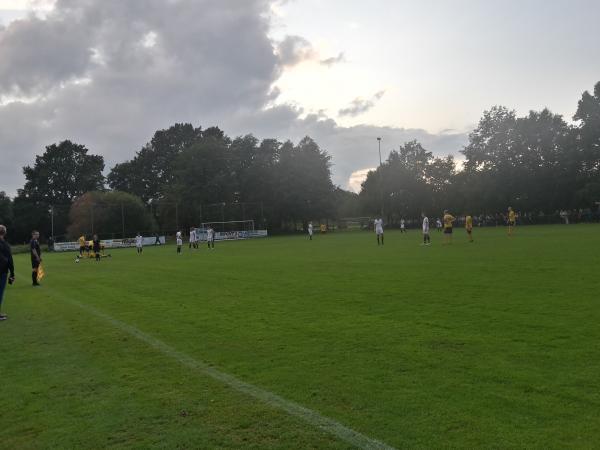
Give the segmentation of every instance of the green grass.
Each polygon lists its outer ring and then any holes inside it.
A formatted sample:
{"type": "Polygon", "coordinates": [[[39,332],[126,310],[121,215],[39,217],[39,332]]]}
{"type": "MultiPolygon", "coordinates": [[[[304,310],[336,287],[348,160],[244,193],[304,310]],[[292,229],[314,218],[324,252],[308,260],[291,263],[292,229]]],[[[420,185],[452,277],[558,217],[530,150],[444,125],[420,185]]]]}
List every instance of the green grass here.
{"type": "Polygon", "coordinates": [[[349,448],[348,444],[186,366],[76,304],[89,305],[148,334],[192,358],[328,416],[357,431],[400,448],[594,448],[600,440],[600,225],[521,227],[513,239],[506,238],[505,229],[475,229],[475,243],[467,244],[464,230],[456,230],[453,246],[441,246],[441,235],[434,231],[432,247],[420,247],[420,232],[387,232],[385,247],[377,247],[373,233],[317,235],[311,243],[301,236],[219,244],[213,253],[203,248],[177,256],[173,246],[146,249],[141,258],[132,250],[115,250],[111,259],[73,264],[73,254],[44,255],[47,277],[40,289],[31,288],[27,255],[16,255],[18,281],[6,294],[3,309],[11,317],[0,325],[1,386],[0,439],[1,448],[349,448]]]}

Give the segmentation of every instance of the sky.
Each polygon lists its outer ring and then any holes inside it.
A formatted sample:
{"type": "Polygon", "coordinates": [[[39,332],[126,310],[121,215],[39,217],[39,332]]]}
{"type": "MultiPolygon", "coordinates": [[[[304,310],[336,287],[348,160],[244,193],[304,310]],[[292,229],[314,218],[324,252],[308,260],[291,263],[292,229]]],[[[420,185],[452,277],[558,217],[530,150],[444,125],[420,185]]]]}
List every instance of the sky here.
{"type": "Polygon", "coordinates": [[[600,2],[593,0],[505,0],[501,2],[474,0],[369,0],[69,0],[0,0],[0,189],[12,195],[23,185],[22,167],[33,163],[45,146],[68,138],[87,146],[91,153],[104,155],[108,171],[114,164],[131,158],[157,131],[179,121],[205,127],[217,125],[231,136],[253,133],[260,138],[300,139],[308,134],[332,155],[334,184],[357,191],[367,172],[378,164],[377,137],[381,136],[384,159],[389,151],[414,138],[437,155],[453,154],[458,157],[484,110],[500,103],[522,114],[547,107],[571,121],[582,93],[600,80],[600,26],[600,2]]]}

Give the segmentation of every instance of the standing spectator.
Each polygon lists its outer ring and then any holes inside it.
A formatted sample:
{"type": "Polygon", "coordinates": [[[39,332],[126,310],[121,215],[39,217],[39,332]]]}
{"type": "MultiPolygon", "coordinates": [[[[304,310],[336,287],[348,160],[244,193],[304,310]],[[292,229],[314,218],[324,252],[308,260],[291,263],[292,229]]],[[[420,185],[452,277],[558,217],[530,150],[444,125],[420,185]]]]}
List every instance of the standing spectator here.
{"type": "Polygon", "coordinates": [[[11,285],[13,283],[15,278],[14,269],[14,265],[10,247],[5,240],[7,230],[4,225],[0,225],[0,321],[6,320],[7,316],[1,313],[1,309],[3,297],[7,282],[11,285]]]}

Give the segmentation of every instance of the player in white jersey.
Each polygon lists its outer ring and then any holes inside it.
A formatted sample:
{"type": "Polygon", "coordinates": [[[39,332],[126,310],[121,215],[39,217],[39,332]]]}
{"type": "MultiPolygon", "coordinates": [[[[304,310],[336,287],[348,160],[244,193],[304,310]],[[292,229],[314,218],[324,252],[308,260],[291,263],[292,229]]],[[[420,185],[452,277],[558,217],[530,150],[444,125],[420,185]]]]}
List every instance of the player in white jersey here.
{"type": "Polygon", "coordinates": [[[430,245],[429,222],[429,220],[427,216],[423,213],[422,212],[421,216],[423,220],[422,224],[423,240],[423,244],[421,245],[430,245]]]}
{"type": "Polygon", "coordinates": [[[308,226],[308,230],[309,240],[312,240],[313,234],[313,226],[312,222],[309,222],[308,226]]]}
{"type": "Polygon", "coordinates": [[[214,245],[215,233],[213,228],[209,226],[209,227],[207,230],[207,244],[209,249],[214,249],[214,245]]]}
{"type": "Polygon", "coordinates": [[[181,253],[182,243],[183,243],[182,238],[182,234],[179,230],[176,234],[177,252],[179,254],[181,253]]]}
{"type": "Polygon", "coordinates": [[[384,244],[383,219],[379,218],[374,220],[374,229],[377,236],[377,240],[378,246],[384,244]]]}
{"type": "Polygon", "coordinates": [[[401,233],[406,233],[405,222],[406,221],[402,218],[400,222],[400,229],[401,233]]]}
{"type": "Polygon", "coordinates": [[[436,223],[436,229],[439,233],[442,229],[442,222],[440,218],[437,218],[436,223]]]}
{"type": "Polygon", "coordinates": [[[189,241],[189,249],[196,248],[196,232],[194,227],[190,228],[189,241]]]}
{"type": "Polygon", "coordinates": [[[138,233],[135,239],[136,239],[136,244],[137,254],[142,254],[143,248],[143,238],[140,233],[138,233]]]}

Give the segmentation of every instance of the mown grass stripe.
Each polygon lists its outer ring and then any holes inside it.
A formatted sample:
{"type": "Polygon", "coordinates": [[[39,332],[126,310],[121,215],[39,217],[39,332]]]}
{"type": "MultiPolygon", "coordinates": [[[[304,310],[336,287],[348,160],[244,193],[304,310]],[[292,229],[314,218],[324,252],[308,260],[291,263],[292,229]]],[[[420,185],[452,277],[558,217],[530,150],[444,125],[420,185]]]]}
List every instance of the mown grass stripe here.
{"type": "Polygon", "coordinates": [[[189,368],[197,371],[229,386],[238,391],[261,401],[273,407],[284,411],[291,415],[336,437],[358,448],[369,450],[393,450],[394,448],[378,440],[371,438],[348,427],[335,420],[271,392],[241,380],[231,375],[214,368],[205,362],[199,361],[179,351],[165,343],[131,325],[114,318],[107,314],[89,305],[81,303],[71,299],[66,299],[69,303],[82,309],[95,316],[108,322],[116,328],[138,339],[189,368]]]}

